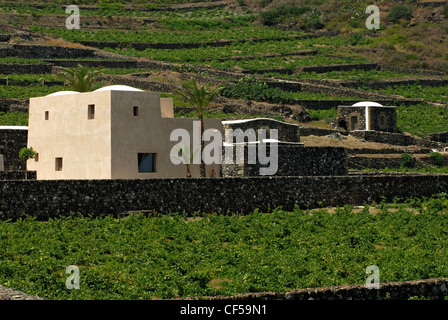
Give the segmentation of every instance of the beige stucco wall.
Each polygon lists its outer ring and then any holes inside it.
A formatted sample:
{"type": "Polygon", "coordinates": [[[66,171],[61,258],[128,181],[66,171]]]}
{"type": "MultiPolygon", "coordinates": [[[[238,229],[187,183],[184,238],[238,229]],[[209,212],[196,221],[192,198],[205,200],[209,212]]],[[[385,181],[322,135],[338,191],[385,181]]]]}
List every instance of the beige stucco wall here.
{"type": "MultiPolygon", "coordinates": [[[[180,128],[186,129],[192,138],[193,123],[194,119],[162,118],[161,111],[160,94],[147,92],[142,93],[113,91],[112,96],[112,178],[116,179],[137,178],[153,178],[186,177],[186,165],[174,165],[170,156],[170,151],[177,142],[170,141],[171,131],[180,128]],[[137,153],[156,153],[156,172],[138,173],[137,153]],[[132,116],[132,105],[139,105],[139,116],[132,116]]],[[[205,119],[204,128],[215,128],[222,131],[221,119],[205,119]]],[[[192,165],[191,170],[193,176],[199,176],[199,165],[192,165]]],[[[213,167],[218,174],[220,165],[209,165],[206,171],[210,172],[213,167]]]]}
{"type": "Polygon", "coordinates": [[[111,178],[111,157],[110,92],[91,92],[45,97],[31,98],[29,108],[28,147],[32,146],[35,151],[39,153],[39,161],[29,160],[27,164],[28,170],[37,170],[37,179],[106,179],[111,178]],[[95,104],[95,119],[87,119],[88,104],[95,104]],[[63,171],[55,171],[55,157],[63,157],[63,171]],[[49,120],[45,120],[45,111],[49,111],[49,120]]]}
{"type": "MultiPolygon", "coordinates": [[[[180,119],[171,117],[172,103],[165,98],[161,101],[159,93],[150,92],[119,91],[115,90],[35,98],[30,98],[28,143],[39,155],[39,161],[28,160],[28,170],[37,170],[37,179],[120,179],[186,177],[186,165],[173,165],[170,152],[177,141],[170,141],[170,134],[174,129],[183,128],[187,130],[192,138],[193,122],[197,119],[180,119]],[[156,153],[156,172],[138,173],[138,153],[156,153]],[[95,119],[87,120],[87,109],[89,104],[95,104],[95,119]],[[55,157],[63,157],[63,171],[55,171],[55,157]],[[50,111],[50,120],[44,120],[45,111],[50,111]],[[134,116],[133,107],[138,106],[138,115],[134,116]]],[[[205,119],[204,128],[214,128],[222,132],[221,119],[205,119]]],[[[206,167],[207,176],[211,175],[212,168],[219,177],[220,164],[213,164],[206,167]]],[[[193,177],[199,176],[199,165],[193,164],[190,169],[193,177]]]]}

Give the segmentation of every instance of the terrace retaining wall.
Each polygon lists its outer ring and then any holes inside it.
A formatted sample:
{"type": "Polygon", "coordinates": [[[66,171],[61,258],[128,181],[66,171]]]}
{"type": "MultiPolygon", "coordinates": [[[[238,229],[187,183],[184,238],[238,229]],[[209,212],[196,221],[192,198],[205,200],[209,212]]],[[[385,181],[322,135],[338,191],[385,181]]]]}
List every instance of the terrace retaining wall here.
{"type": "MultiPolygon", "coordinates": [[[[442,278],[440,279],[431,279],[396,282],[380,283],[379,289],[370,289],[363,285],[356,285],[336,286],[316,288],[310,288],[293,290],[286,292],[263,292],[238,294],[233,296],[223,296],[201,297],[201,299],[210,300],[300,300],[304,301],[309,300],[376,300],[380,299],[385,300],[408,300],[412,297],[427,297],[433,300],[443,300],[448,294],[448,278],[442,278]]],[[[195,298],[187,298],[184,300],[192,300],[195,298]]]]}
{"type": "MultiPolygon", "coordinates": [[[[354,155],[349,157],[348,162],[350,168],[357,169],[361,169],[370,168],[374,169],[395,168],[400,168],[403,162],[401,157],[402,156],[398,154],[385,156],[381,155],[364,155],[360,154],[358,155],[354,155]]],[[[417,157],[415,156],[413,157],[416,168],[431,167],[437,166],[433,158],[427,155],[420,155],[417,157]]],[[[444,155],[442,162],[442,166],[448,166],[448,157],[444,155]]]]}
{"type": "Polygon", "coordinates": [[[25,170],[26,166],[26,162],[19,158],[19,152],[22,148],[27,146],[27,138],[28,130],[4,129],[0,129],[0,152],[3,156],[4,162],[4,171],[13,170],[25,170]]]}
{"type": "Polygon", "coordinates": [[[52,65],[50,64],[18,64],[0,63],[0,69],[2,74],[15,74],[13,73],[22,74],[47,74],[51,73],[52,69],[52,65]]]}
{"type": "Polygon", "coordinates": [[[446,143],[448,144],[448,131],[444,132],[431,133],[427,134],[428,139],[439,142],[446,143]]]}
{"type": "Polygon", "coordinates": [[[117,68],[137,68],[137,60],[62,60],[48,59],[44,61],[60,67],[75,67],[81,65],[92,67],[117,68]]]}
{"type": "Polygon", "coordinates": [[[59,46],[43,45],[9,44],[0,48],[0,57],[18,57],[31,59],[41,58],[45,59],[58,58],[65,58],[70,57],[71,59],[80,58],[86,58],[95,56],[93,49],[81,48],[74,48],[59,46]]]}
{"type": "Polygon", "coordinates": [[[0,181],[0,219],[15,219],[25,214],[34,216],[39,220],[77,212],[94,216],[127,214],[131,211],[142,211],[163,213],[174,212],[185,212],[191,214],[195,212],[206,212],[224,214],[229,212],[248,213],[256,209],[267,212],[279,206],[286,210],[291,210],[297,205],[301,207],[342,206],[346,204],[359,205],[382,200],[383,195],[387,201],[392,201],[395,196],[404,199],[412,197],[428,197],[448,190],[448,175],[363,175],[300,177],[199,178],[114,180],[32,180],[28,181],[18,180],[0,181]]]}
{"type": "Polygon", "coordinates": [[[0,112],[13,112],[15,111],[28,112],[29,103],[29,99],[23,98],[24,99],[12,98],[1,98],[0,101],[0,112]]]}
{"type": "Polygon", "coordinates": [[[368,141],[404,146],[414,145],[419,146],[430,148],[441,148],[443,151],[443,146],[440,142],[431,141],[423,139],[408,135],[397,133],[393,133],[378,131],[351,131],[350,134],[355,137],[359,139],[364,139],[368,141]]]}
{"type": "MultiPolygon", "coordinates": [[[[340,176],[348,174],[347,152],[345,148],[337,147],[306,147],[300,144],[278,143],[277,148],[278,161],[275,176],[340,176]]],[[[272,158],[267,165],[261,165],[259,160],[254,164],[248,163],[248,146],[244,145],[244,162],[241,164],[236,163],[232,164],[222,163],[222,177],[260,176],[261,172],[260,169],[272,166],[272,158]]],[[[271,154],[271,148],[268,143],[266,146],[267,155],[271,154]]]]}

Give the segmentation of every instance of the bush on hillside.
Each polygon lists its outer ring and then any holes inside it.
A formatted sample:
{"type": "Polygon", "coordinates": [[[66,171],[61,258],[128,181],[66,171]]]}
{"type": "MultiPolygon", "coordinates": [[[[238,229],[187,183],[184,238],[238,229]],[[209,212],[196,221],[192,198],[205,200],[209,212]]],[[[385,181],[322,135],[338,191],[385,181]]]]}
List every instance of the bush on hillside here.
{"type": "Polygon", "coordinates": [[[390,12],[387,16],[393,23],[397,23],[402,19],[406,20],[410,20],[412,16],[412,12],[410,8],[404,5],[397,5],[392,8],[390,12]]]}

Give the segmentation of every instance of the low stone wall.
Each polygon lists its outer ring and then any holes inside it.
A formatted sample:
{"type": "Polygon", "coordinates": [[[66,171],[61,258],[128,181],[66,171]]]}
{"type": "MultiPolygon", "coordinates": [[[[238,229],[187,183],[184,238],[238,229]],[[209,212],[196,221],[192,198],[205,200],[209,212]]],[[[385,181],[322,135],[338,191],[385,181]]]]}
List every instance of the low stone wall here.
{"type": "Polygon", "coordinates": [[[12,170],[25,170],[25,161],[20,160],[19,156],[18,156],[20,149],[27,146],[27,138],[28,130],[6,129],[0,129],[0,154],[2,154],[4,159],[4,167],[5,171],[12,170]]]}
{"type": "Polygon", "coordinates": [[[0,98],[0,111],[3,112],[13,112],[15,111],[28,112],[29,103],[29,99],[23,98],[24,99],[8,98],[0,98]]]}
{"type": "Polygon", "coordinates": [[[191,214],[198,212],[225,214],[229,212],[248,213],[256,209],[267,212],[281,206],[286,210],[291,210],[297,205],[303,208],[325,206],[361,205],[375,201],[380,202],[383,196],[390,202],[395,197],[404,199],[412,197],[428,197],[438,193],[448,191],[448,175],[363,175],[299,177],[200,178],[113,180],[32,180],[28,181],[18,180],[0,181],[0,219],[15,219],[26,214],[41,220],[77,212],[94,216],[127,214],[127,212],[142,210],[161,213],[176,212],[185,212],[191,214]]]}
{"type": "Polygon", "coordinates": [[[413,85],[416,84],[423,86],[437,87],[441,86],[445,86],[448,84],[448,80],[444,79],[428,79],[422,78],[424,79],[384,79],[380,81],[369,81],[365,82],[359,81],[351,81],[341,82],[341,85],[349,87],[355,87],[365,86],[372,89],[377,90],[384,89],[393,86],[413,85]]]}
{"type": "Polygon", "coordinates": [[[37,296],[30,295],[13,289],[1,286],[0,287],[0,301],[5,300],[43,300],[43,299],[37,296]]]}
{"type": "Polygon", "coordinates": [[[401,154],[405,153],[416,154],[414,153],[423,154],[427,154],[429,153],[433,150],[429,148],[420,147],[422,148],[417,147],[409,148],[405,147],[405,148],[397,146],[396,148],[383,148],[379,149],[365,148],[351,148],[347,149],[347,151],[349,155],[358,154],[401,154]]]}
{"type": "Polygon", "coordinates": [[[368,141],[397,145],[405,146],[414,145],[431,148],[441,148],[443,147],[440,143],[419,138],[416,137],[398,133],[394,133],[375,131],[353,131],[349,133],[355,137],[359,139],[364,139],[368,141]]]}
{"type": "Polygon", "coordinates": [[[120,48],[129,47],[138,50],[144,50],[149,48],[158,49],[186,49],[199,48],[204,46],[217,47],[221,47],[228,46],[234,43],[240,43],[251,42],[253,43],[271,41],[280,41],[294,39],[306,39],[316,37],[313,35],[299,35],[297,36],[292,36],[268,38],[250,38],[238,40],[232,40],[224,39],[216,41],[200,42],[157,43],[145,42],[129,42],[107,41],[77,41],[82,45],[99,48],[101,49],[109,47],[110,48],[120,48]]]}
{"type": "Polygon", "coordinates": [[[329,135],[333,133],[338,133],[344,135],[345,135],[349,134],[345,131],[337,130],[333,129],[317,128],[311,128],[313,127],[305,128],[301,127],[300,130],[300,135],[303,136],[308,136],[312,135],[317,136],[325,136],[329,135]]]}
{"type": "MultiPolygon", "coordinates": [[[[317,93],[349,97],[355,97],[368,100],[368,101],[383,100],[396,100],[398,101],[407,100],[400,96],[396,95],[385,94],[378,92],[374,92],[368,91],[349,88],[341,86],[333,86],[318,84],[313,83],[304,81],[302,84],[302,91],[305,91],[313,93],[317,93]]],[[[420,100],[420,104],[421,102],[424,100],[420,100]]]]}
{"type": "Polygon", "coordinates": [[[0,171],[0,180],[24,180],[26,179],[31,180],[35,180],[36,178],[36,171],[28,171],[25,175],[25,170],[11,170],[7,171],[0,171]]]}
{"type": "Polygon", "coordinates": [[[433,133],[427,134],[428,139],[430,139],[430,140],[444,143],[448,144],[448,131],[444,132],[433,133]]]}
{"type": "Polygon", "coordinates": [[[32,59],[41,58],[45,59],[58,58],[85,58],[94,56],[94,49],[76,48],[64,47],[60,46],[42,45],[16,44],[9,44],[0,48],[0,57],[11,57],[34,58],[32,59]]]}
{"type": "Polygon", "coordinates": [[[137,68],[137,60],[62,60],[48,59],[44,61],[60,67],[75,67],[81,65],[92,67],[96,67],[113,68],[137,68]]]}
{"type": "MultiPolygon", "coordinates": [[[[386,156],[378,155],[360,155],[353,155],[349,156],[348,161],[349,167],[355,169],[360,169],[371,168],[375,169],[394,168],[400,168],[403,162],[400,154],[390,155],[386,156]]],[[[415,167],[419,168],[428,167],[433,167],[437,165],[432,157],[428,155],[414,155],[413,157],[415,161],[415,167]]],[[[444,156],[442,162],[442,166],[448,166],[448,156],[444,156]]]]}
{"type": "MultiPolygon", "coordinates": [[[[333,147],[305,147],[301,145],[279,143],[277,146],[278,162],[277,170],[274,176],[342,176],[348,174],[347,153],[345,148],[333,147]]],[[[222,164],[222,177],[239,177],[260,176],[260,169],[272,166],[271,162],[266,165],[261,165],[258,161],[257,157],[257,164],[248,164],[248,145],[244,147],[244,164],[222,164]]],[[[270,155],[270,148],[267,144],[267,154],[270,155]]]]}
{"type": "MultiPolygon", "coordinates": [[[[440,279],[432,279],[397,282],[380,283],[379,289],[370,289],[363,285],[333,286],[329,287],[298,289],[285,292],[269,292],[247,293],[230,296],[220,296],[202,297],[199,299],[210,300],[303,300],[301,301],[310,300],[408,300],[412,297],[427,297],[433,300],[442,300],[448,296],[448,278],[442,278],[440,279]]],[[[187,298],[184,300],[193,300],[198,298],[187,298]]]]}
{"type": "Polygon", "coordinates": [[[22,74],[47,74],[51,73],[52,69],[52,65],[50,64],[16,64],[0,63],[0,69],[3,74],[15,74],[13,73],[22,74]]]}
{"type": "Polygon", "coordinates": [[[301,68],[301,72],[307,72],[324,73],[334,71],[340,71],[359,70],[359,69],[367,71],[376,69],[379,67],[378,64],[374,63],[361,63],[357,64],[339,64],[327,65],[309,66],[305,66],[301,68]]]}
{"type": "MultiPolygon", "coordinates": [[[[304,108],[316,110],[326,110],[336,108],[340,105],[352,105],[360,100],[295,100],[295,103],[304,107],[304,108]]],[[[399,99],[395,100],[375,99],[369,99],[369,101],[380,103],[382,105],[389,105],[393,106],[398,105],[413,105],[420,104],[422,100],[407,100],[399,99]]]]}

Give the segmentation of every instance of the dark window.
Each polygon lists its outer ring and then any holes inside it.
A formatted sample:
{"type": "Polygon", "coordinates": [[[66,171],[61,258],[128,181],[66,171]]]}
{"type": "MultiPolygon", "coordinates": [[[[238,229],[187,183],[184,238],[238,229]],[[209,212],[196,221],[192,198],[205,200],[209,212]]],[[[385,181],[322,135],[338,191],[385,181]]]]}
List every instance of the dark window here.
{"type": "Polygon", "coordinates": [[[59,157],[60,158],[55,158],[55,171],[62,171],[63,163],[63,158],[59,157]]]}
{"type": "Polygon", "coordinates": [[[139,110],[138,111],[139,107],[138,106],[134,106],[133,109],[133,116],[138,116],[138,112],[139,110]]]}
{"type": "Polygon", "coordinates": [[[45,120],[49,120],[49,111],[45,111],[45,120]]]}
{"type": "Polygon", "coordinates": [[[352,116],[351,119],[351,130],[358,130],[358,117],[356,116],[352,116]]]}
{"type": "Polygon", "coordinates": [[[156,172],[155,161],[156,154],[152,153],[138,153],[138,172],[156,172]]]}
{"type": "Polygon", "coordinates": [[[35,162],[38,162],[39,160],[39,153],[36,153],[34,157],[35,162]]]}
{"type": "Polygon", "coordinates": [[[94,119],[95,115],[95,105],[93,104],[89,105],[88,106],[88,119],[94,119]]]}

